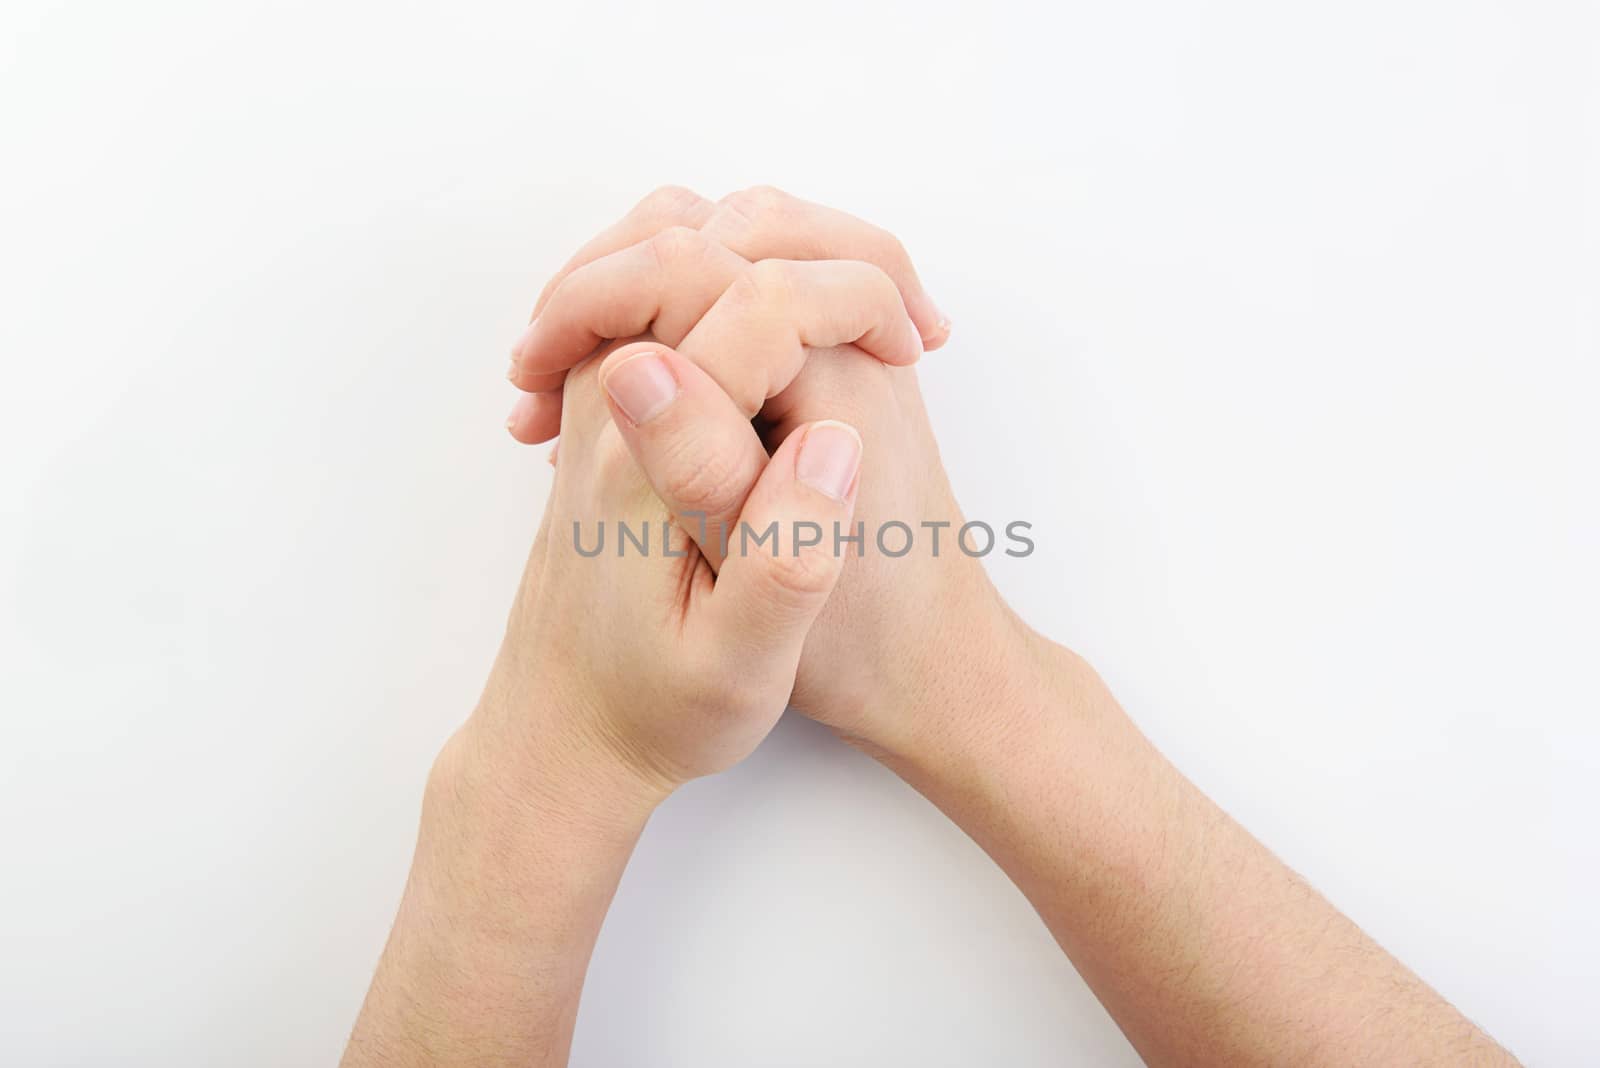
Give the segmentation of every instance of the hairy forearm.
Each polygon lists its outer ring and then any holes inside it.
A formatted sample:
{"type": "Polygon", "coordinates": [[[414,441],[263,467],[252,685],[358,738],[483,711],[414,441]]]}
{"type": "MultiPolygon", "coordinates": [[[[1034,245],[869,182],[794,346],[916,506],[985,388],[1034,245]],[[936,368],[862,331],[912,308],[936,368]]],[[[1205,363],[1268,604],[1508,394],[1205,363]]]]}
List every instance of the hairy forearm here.
{"type": "Polygon", "coordinates": [[[1088,665],[1060,648],[1033,641],[1021,659],[996,667],[992,706],[960,709],[965,725],[948,743],[888,757],[888,762],[971,834],[1018,883],[1098,996],[1145,1059],[1153,1064],[1410,1063],[1515,1063],[1510,1056],[1316,893],[1174,769],[1135,728],[1088,665]]]}
{"type": "Polygon", "coordinates": [[[447,745],[430,775],[416,853],[394,927],[342,1063],[346,1065],[449,1064],[565,1065],[584,975],[598,931],[635,841],[657,797],[606,770],[587,767],[554,745],[531,759],[484,727],[482,711],[447,745]]]}

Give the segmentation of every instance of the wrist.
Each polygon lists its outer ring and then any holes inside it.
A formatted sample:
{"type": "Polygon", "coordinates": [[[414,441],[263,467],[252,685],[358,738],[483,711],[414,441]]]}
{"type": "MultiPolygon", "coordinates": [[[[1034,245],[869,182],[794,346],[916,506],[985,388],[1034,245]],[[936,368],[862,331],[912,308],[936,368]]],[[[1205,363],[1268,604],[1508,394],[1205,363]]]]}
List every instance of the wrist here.
{"type": "Polygon", "coordinates": [[[496,962],[543,961],[559,972],[586,961],[586,954],[575,957],[551,943],[553,916],[566,918],[556,929],[597,928],[635,844],[660,796],[638,788],[637,781],[604,765],[579,765],[554,746],[533,758],[514,749],[475,713],[446,743],[429,771],[416,850],[398,925],[444,936],[442,970],[496,972],[496,962]]]}
{"type": "Polygon", "coordinates": [[[424,815],[460,834],[525,838],[536,825],[540,839],[552,836],[597,843],[634,840],[654,810],[676,785],[646,772],[613,751],[569,704],[509,709],[487,697],[442,748],[429,773],[424,815]]]}
{"type": "Polygon", "coordinates": [[[654,799],[625,780],[607,786],[589,768],[580,773],[567,759],[530,761],[514,752],[477,712],[445,745],[429,774],[415,855],[396,921],[345,1063],[463,1063],[493,1056],[525,1063],[564,1063],[578,996],[595,937],[654,799]]]}
{"type": "Polygon", "coordinates": [[[670,793],[671,785],[639,771],[604,742],[592,726],[593,711],[580,703],[548,672],[523,672],[502,655],[474,712],[441,749],[428,775],[412,881],[416,890],[442,908],[493,917],[501,905],[470,900],[482,887],[500,887],[512,908],[523,897],[582,899],[620,870],[654,808],[670,793]],[[537,695],[523,680],[541,678],[537,695]]]}
{"type": "Polygon", "coordinates": [[[1078,655],[1031,630],[996,598],[999,611],[983,626],[973,628],[937,655],[938,667],[902,695],[890,720],[897,726],[892,737],[864,740],[861,746],[926,795],[944,794],[954,789],[986,795],[1004,794],[1006,778],[1019,772],[1031,759],[1059,759],[1058,770],[1073,766],[1073,759],[1115,737],[1140,737],[1091,666],[1078,655]]]}
{"type": "Polygon", "coordinates": [[[881,761],[946,814],[1000,865],[1035,903],[1069,892],[1079,901],[1107,902],[1133,883],[1155,879],[1152,866],[1165,850],[1160,813],[1182,797],[1184,782],[1129,719],[1095,671],[1077,654],[1037,636],[1015,647],[1003,666],[977,681],[984,693],[950,703],[933,717],[943,725],[906,750],[874,752],[881,761]],[[1036,870],[1039,855],[1071,858],[1071,874],[1036,870]]]}

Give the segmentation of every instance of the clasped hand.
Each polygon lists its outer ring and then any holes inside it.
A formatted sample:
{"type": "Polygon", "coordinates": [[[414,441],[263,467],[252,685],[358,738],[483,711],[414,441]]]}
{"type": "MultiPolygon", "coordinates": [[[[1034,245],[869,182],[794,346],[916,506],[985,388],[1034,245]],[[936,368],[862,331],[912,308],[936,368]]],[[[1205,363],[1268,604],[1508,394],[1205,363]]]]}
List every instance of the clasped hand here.
{"type": "Polygon", "coordinates": [[[950,334],[898,241],[861,221],[769,189],[745,190],[714,204],[686,191],[665,188],[581,250],[547,286],[513,352],[509,378],[523,390],[507,426],[524,443],[561,435],[554,489],[525,576],[486,710],[509,733],[532,722],[543,745],[553,729],[584,734],[599,759],[616,762],[661,788],[725,768],[752,751],[789,703],[874,751],[905,754],[952,725],[912,721],[907,700],[946,678],[964,679],[1022,651],[1002,643],[1020,637],[976,562],[951,546],[962,520],[944,475],[912,365],[950,334]],[[888,521],[934,532],[892,558],[868,550],[872,531],[888,521]],[[655,552],[639,551],[638,530],[656,533],[655,552]]]}

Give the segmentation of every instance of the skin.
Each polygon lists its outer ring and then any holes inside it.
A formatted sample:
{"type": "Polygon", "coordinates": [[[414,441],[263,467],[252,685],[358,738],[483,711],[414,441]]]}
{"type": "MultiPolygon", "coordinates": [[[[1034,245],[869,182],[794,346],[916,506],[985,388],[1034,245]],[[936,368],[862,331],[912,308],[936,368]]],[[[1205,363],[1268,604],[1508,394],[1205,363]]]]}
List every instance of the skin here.
{"type": "MultiPolygon", "coordinates": [[[[346,1064],[564,1063],[586,961],[628,856],[651,810],[681,782],[726,768],[748,754],[772,728],[785,706],[808,629],[837,578],[842,560],[815,548],[730,559],[716,576],[653,493],[623,443],[598,386],[600,362],[592,359],[569,375],[561,430],[569,442],[485,692],[470,719],[446,745],[429,777],[416,856],[393,931],[344,1058],[346,1064]],[[670,533],[673,555],[605,552],[585,558],[570,531],[599,520],[670,533]]],[[[751,525],[848,522],[856,494],[860,438],[845,424],[818,420],[791,437],[761,470],[740,514],[751,525]]],[[[717,388],[692,365],[680,360],[675,369],[690,390],[717,388]]],[[[649,354],[654,346],[633,345],[614,355],[649,354]]]]}
{"type": "Polygon", "coordinates": [[[1086,662],[1030,630],[1005,607],[978,563],[951,544],[963,520],[945,478],[911,363],[948,338],[949,324],[928,298],[898,241],[849,217],[760,188],[713,203],[672,188],[658,192],[580,251],[545,289],[508,375],[527,391],[507,425],[519,441],[564,440],[554,493],[493,674],[478,709],[443,751],[430,777],[417,853],[395,928],[346,1054],[346,1063],[564,1063],[586,962],[618,877],[651,810],[680,782],[727,767],[757,745],[788,702],[891,767],[969,833],[1014,880],[1142,1056],[1152,1064],[1517,1063],[1255,841],[1155,752],[1086,662]],[[947,524],[938,556],[924,528],[906,556],[836,556],[827,544],[788,563],[722,550],[722,532],[771,517],[947,524]],[[565,532],[576,515],[664,518],[689,512],[710,518],[676,527],[686,558],[577,559],[565,532]],[[819,420],[840,420],[859,431],[861,465],[838,496],[816,491],[795,476],[819,420]],[[605,353],[610,339],[649,337],[605,353]]]}

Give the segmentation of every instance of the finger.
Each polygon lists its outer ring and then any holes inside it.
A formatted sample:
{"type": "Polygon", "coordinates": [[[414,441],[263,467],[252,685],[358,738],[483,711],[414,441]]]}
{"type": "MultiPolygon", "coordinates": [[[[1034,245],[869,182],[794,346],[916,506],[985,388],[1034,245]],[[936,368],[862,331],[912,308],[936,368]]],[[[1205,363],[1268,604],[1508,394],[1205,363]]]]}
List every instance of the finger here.
{"type": "Polygon", "coordinates": [[[893,279],[928,351],[938,348],[950,337],[950,321],[929,297],[903,245],[890,233],[841,211],[802,200],[769,186],[758,186],[723,197],[704,224],[705,233],[751,262],[767,259],[858,260],[876,265],[893,279]]]}
{"type": "Polygon", "coordinates": [[[506,422],[506,428],[513,438],[525,444],[533,444],[549,440],[559,433],[562,408],[562,392],[519,393],[506,422]]]}
{"type": "Polygon", "coordinates": [[[698,228],[748,261],[764,259],[853,259],[875,264],[895,280],[911,318],[918,325],[926,351],[938,348],[949,339],[950,322],[928,296],[903,246],[891,234],[843,212],[803,201],[771,187],[756,187],[731,194],[715,205],[686,188],[664,187],[647,196],[624,219],[584,246],[547,284],[534,310],[537,318],[564,278],[579,267],[675,226],[698,228]]]}
{"type": "Polygon", "coordinates": [[[741,662],[756,678],[767,672],[792,674],[797,667],[806,635],[837,581],[845,559],[837,535],[849,535],[862,452],[860,435],[846,423],[823,421],[806,425],[779,448],[752,490],[740,518],[738,532],[697,625],[709,627],[708,640],[737,647],[741,662]],[[754,543],[758,535],[771,538],[769,542],[754,543]]]}
{"type": "Polygon", "coordinates": [[[568,274],[513,349],[511,379],[520,388],[533,389],[576,364],[605,340],[651,333],[669,345],[675,345],[749,265],[739,256],[696,230],[673,226],[628,247],[587,263],[568,274]]]}
{"type": "Polygon", "coordinates": [[[672,349],[656,343],[640,343],[617,349],[602,364],[598,372],[620,434],[656,494],[694,540],[714,569],[722,566],[728,540],[752,487],[769,459],[751,422],[709,375],[672,349]]]}
{"type": "Polygon", "coordinates": [[[708,220],[716,207],[710,201],[689,189],[676,186],[663,186],[644,197],[619,221],[606,229],[579,249],[545,286],[535,306],[532,318],[537,318],[555,289],[568,274],[579,267],[614,252],[636,244],[670,227],[681,226],[698,229],[708,220]]]}
{"type": "MultiPolygon", "coordinates": [[[[597,351],[595,356],[582,362],[571,370],[561,391],[561,419],[559,433],[569,447],[564,453],[575,449],[587,455],[598,436],[608,432],[614,422],[610,404],[601,385],[599,368],[614,351],[629,346],[619,342],[611,342],[597,351]]],[[[642,339],[630,339],[629,344],[636,344],[642,339]]]]}
{"type": "Polygon", "coordinates": [[[890,365],[909,365],[921,357],[923,348],[917,327],[908,317],[895,284],[883,270],[865,262],[763,260],[739,276],[677,346],[680,353],[707,371],[750,419],[767,399],[785,388],[798,376],[809,350],[852,344],[890,365]]]}

